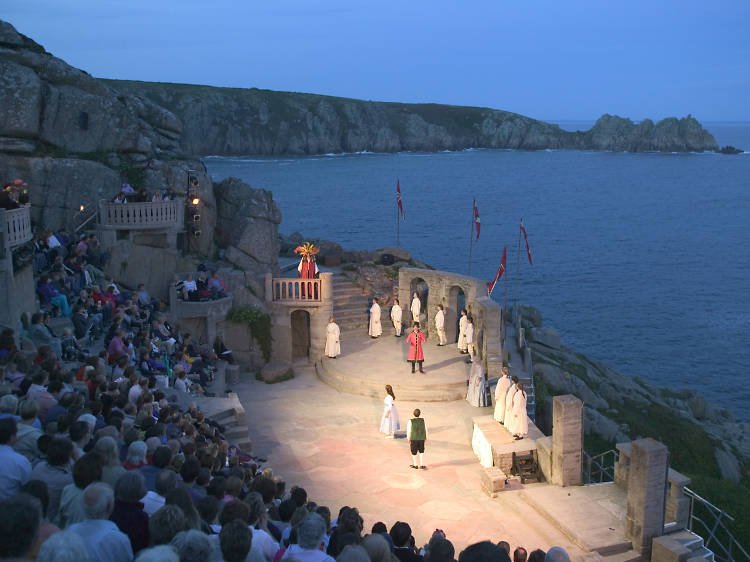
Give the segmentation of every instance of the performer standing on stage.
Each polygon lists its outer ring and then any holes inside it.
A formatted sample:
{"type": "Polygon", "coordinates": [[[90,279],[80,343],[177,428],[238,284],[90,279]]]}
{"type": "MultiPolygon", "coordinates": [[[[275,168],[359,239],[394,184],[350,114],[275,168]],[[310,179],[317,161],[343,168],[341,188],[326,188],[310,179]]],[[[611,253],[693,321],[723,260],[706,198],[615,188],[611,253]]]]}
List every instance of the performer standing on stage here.
{"type": "Polygon", "coordinates": [[[379,430],[382,433],[386,434],[386,439],[390,438],[393,439],[396,431],[400,429],[399,417],[397,409],[395,405],[395,395],[391,385],[385,385],[386,395],[384,402],[384,409],[379,430]]]}
{"type": "Polygon", "coordinates": [[[391,309],[390,315],[395,329],[395,337],[401,337],[402,333],[402,310],[399,303],[399,299],[394,299],[394,303],[391,309]]]}
{"type": "Polygon", "coordinates": [[[376,297],[373,297],[370,312],[369,327],[368,332],[371,338],[377,338],[382,335],[381,316],[381,310],[376,297]]]}
{"type": "Polygon", "coordinates": [[[467,354],[467,347],[465,333],[468,320],[467,313],[466,309],[462,309],[460,318],[459,323],[459,333],[457,346],[461,354],[467,354]]]}
{"type": "Polygon", "coordinates": [[[493,415],[495,420],[502,424],[505,416],[505,407],[506,393],[511,385],[511,381],[508,375],[509,372],[508,367],[502,367],[502,375],[499,379],[495,391],[495,406],[493,415]]]}
{"type": "Polygon", "coordinates": [[[409,468],[416,469],[427,469],[423,462],[424,450],[424,445],[427,438],[427,434],[424,419],[420,417],[421,412],[418,408],[413,411],[414,418],[410,419],[407,425],[407,440],[409,441],[412,458],[412,463],[409,468]],[[417,454],[419,459],[419,464],[417,464],[417,454]]]}
{"type": "Polygon", "coordinates": [[[330,358],[334,358],[341,353],[340,346],[340,327],[335,323],[335,318],[331,315],[326,330],[326,334],[325,355],[330,358]]]}
{"type": "Polygon", "coordinates": [[[438,310],[435,316],[435,324],[438,335],[439,341],[438,346],[445,346],[447,342],[445,328],[445,314],[443,304],[438,304],[438,310]]]}
{"type": "Polygon", "coordinates": [[[467,315],[467,321],[465,331],[465,342],[467,347],[467,351],[469,355],[469,364],[474,362],[475,349],[474,340],[474,328],[473,319],[467,315]]]}
{"type": "Polygon", "coordinates": [[[505,412],[503,425],[505,426],[506,430],[510,431],[511,424],[512,420],[512,408],[513,400],[514,396],[517,391],[518,381],[518,377],[515,375],[511,377],[511,384],[506,394],[505,401],[505,412]]]}
{"type": "MultiPolygon", "coordinates": [[[[314,247],[313,243],[307,242],[305,244],[296,248],[293,252],[301,255],[301,259],[298,268],[298,276],[303,279],[311,279],[319,277],[319,270],[314,255],[319,253],[319,249],[314,247]]],[[[301,283],[301,298],[313,298],[312,283],[301,283]]]]}
{"type": "MultiPolygon", "coordinates": [[[[511,423],[508,429],[514,436],[516,440],[523,439],[528,432],[528,423],[526,407],[527,405],[527,396],[522,383],[518,383],[516,392],[513,399],[511,418],[511,423]]],[[[506,417],[509,415],[506,412],[506,417]]]]}
{"type": "Polygon", "coordinates": [[[421,307],[421,302],[418,296],[418,292],[414,292],[413,297],[410,308],[412,314],[413,320],[415,323],[420,321],[421,307]]]}
{"type": "Polygon", "coordinates": [[[427,340],[420,328],[419,322],[415,322],[413,326],[413,330],[406,339],[410,346],[408,356],[408,361],[411,362],[411,372],[415,374],[415,364],[419,363],[419,372],[424,374],[423,367],[424,356],[423,353],[423,343],[427,340]]]}

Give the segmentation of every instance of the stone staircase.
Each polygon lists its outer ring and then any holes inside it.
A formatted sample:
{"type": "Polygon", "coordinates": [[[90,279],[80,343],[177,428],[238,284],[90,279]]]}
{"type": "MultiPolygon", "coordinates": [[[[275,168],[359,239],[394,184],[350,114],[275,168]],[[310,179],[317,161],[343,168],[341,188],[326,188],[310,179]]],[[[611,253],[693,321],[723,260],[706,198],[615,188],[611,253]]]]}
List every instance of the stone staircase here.
{"type": "MultiPolygon", "coordinates": [[[[333,277],[333,313],[342,335],[363,335],[367,333],[369,319],[370,295],[341,274],[336,273],[333,277]]],[[[387,318],[387,312],[381,309],[381,316],[384,322],[387,318]]]]}
{"type": "Polygon", "coordinates": [[[652,548],[652,558],[661,556],[663,560],[667,556],[672,556],[676,559],[695,562],[702,561],[715,561],[714,553],[706,547],[702,538],[696,534],[686,529],[682,529],[655,539],[652,548]]]}
{"type": "Polygon", "coordinates": [[[523,359],[517,348],[518,336],[516,327],[511,322],[507,322],[505,326],[506,335],[503,349],[507,357],[509,365],[510,376],[517,376],[520,383],[522,383],[527,394],[527,412],[531,420],[535,419],[536,406],[535,403],[535,394],[531,376],[533,374],[525,370],[523,359]]]}

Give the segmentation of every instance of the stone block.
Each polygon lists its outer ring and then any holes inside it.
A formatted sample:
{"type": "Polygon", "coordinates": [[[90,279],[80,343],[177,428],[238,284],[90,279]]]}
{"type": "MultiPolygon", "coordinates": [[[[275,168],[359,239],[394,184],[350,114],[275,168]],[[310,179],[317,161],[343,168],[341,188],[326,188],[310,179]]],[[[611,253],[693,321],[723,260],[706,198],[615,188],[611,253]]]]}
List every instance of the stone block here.
{"type": "Polygon", "coordinates": [[[165,248],[169,247],[167,236],[165,233],[139,233],[133,235],[133,243],[139,245],[157,248],[165,248]]]}
{"type": "Polygon", "coordinates": [[[692,551],[677,541],[667,536],[663,536],[652,539],[651,562],[684,562],[689,558],[692,551]]]}
{"type": "Polygon", "coordinates": [[[581,400],[572,395],[563,395],[554,397],[553,406],[552,463],[551,474],[553,484],[561,486],[569,486],[581,484],[583,424],[583,404],[581,400]]]}
{"type": "Polygon", "coordinates": [[[494,467],[481,467],[481,483],[483,491],[489,496],[494,498],[499,493],[505,490],[507,476],[500,468],[492,466],[494,467]]]}
{"type": "Polygon", "coordinates": [[[530,340],[554,349],[557,349],[561,347],[561,342],[559,333],[555,330],[538,328],[530,328],[528,335],[530,340]]]}
{"type": "Polygon", "coordinates": [[[552,482],[552,436],[536,439],[538,463],[544,477],[547,482],[552,482]]]}
{"type": "Polygon", "coordinates": [[[654,439],[647,438],[631,442],[632,451],[629,470],[625,533],[626,538],[632,541],[633,547],[645,556],[650,556],[652,539],[663,535],[669,454],[667,447],[654,439]]]}

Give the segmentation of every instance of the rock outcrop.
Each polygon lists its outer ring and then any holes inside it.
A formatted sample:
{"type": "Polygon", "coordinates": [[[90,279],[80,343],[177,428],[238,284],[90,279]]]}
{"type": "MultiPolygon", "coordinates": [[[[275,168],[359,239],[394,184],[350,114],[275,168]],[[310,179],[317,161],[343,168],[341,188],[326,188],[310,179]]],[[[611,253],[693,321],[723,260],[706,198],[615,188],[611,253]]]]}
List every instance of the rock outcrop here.
{"type": "Polygon", "coordinates": [[[178,84],[109,80],[101,81],[118,90],[147,99],[179,116],[184,127],[179,145],[188,153],[197,156],[216,155],[231,156],[255,154],[314,154],[368,151],[377,152],[461,150],[466,148],[553,149],[584,149],[626,151],[702,151],[719,149],[715,140],[693,117],[665,119],[655,124],[649,120],[636,124],[628,119],[604,115],[591,130],[584,132],[567,132],[557,126],[510,112],[486,108],[441,105],[374,102],[310,94],[178,84]]]}
{"type": "Polygon", "coordinates": [[[241,269],[259,275],[267,271],[276,271],[279,251],[278,225],[281,221],[281,213],[272,197],[272,193],[266,190],[255,189],[235,178],[228,178],[214,185],[217,207],[218,218],[216,230],[216,243],[225,250],[225,259],[241,269]]]}

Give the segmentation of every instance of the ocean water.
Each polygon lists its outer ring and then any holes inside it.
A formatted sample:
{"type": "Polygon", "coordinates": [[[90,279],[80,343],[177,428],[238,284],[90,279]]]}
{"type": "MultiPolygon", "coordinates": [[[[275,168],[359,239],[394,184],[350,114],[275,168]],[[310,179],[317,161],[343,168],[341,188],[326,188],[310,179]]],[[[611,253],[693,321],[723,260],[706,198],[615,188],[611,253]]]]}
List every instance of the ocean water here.
{"type": "MultiPolygon", "coordinates": [[[[748,419],[750,350],[750,153],[734,156],[710,154],[643,154],[573,151],[468,150],[459,152],[334,155],[303,157],[206,158],[205,163],[214,180],[234,175],[255,187],[272,190],[284,217],[279,231],[335,240],[350,250],[396,245],[396,179],[400,180],[406,220],[400,223],[400,244],[418,258],[441,269],[467,273],[472,202],[476,198],[482,224],[480,239],[473,244],[471,274],[489,280],[494,277],[504,246],[508,251],[508,301],[534,305],[542,311],[545,326],[559,330],[564,344],[631,376],[639,376],[661,386],[697,389],[708,399],[731,409],[738,419],[748,419]],[[518,260],[519,222],[523,217],[534,263],[528,264],[523,246],[518,260]]],[[[708,123],[720,145],[731,144],[750,152],[750,123],[708,123]]],[[[506,294],[501,281],[492,296],[502,304],[506,294]]],[[[592,124],[561,122],[564,128],[587,128],[592,124]]]]}

